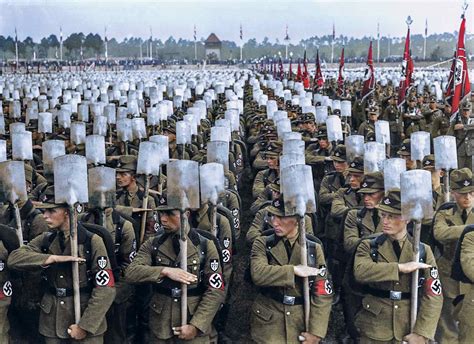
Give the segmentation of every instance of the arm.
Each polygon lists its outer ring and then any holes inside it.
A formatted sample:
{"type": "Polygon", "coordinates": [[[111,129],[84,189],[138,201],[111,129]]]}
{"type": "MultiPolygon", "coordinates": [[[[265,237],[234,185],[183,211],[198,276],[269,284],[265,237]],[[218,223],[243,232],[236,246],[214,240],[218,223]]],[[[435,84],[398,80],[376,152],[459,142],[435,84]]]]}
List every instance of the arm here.
{"type": "Polygon", "coordinates": [[[23,271],[28,271],[40,269],[42,267],[44,267],[47,260],[51,255],[42,253],[41,247],[43,240],[44,234],[39,236],[34,239],[27,245],[25,245],[14,251],[9,255],[8,262],[8,267],[12,269],[23,271]]]}
{"type": "Polygon", "coordinates": [[[462,268],[466,276],[472,281],[474,281],[474,232],[469,232],[471,233],[466,234],[463,240],[461,247],[461,254],[460,258],[462,268]]]}
{"type": "Polygon", "coordinates": [[[278,265],[270,265],[267,258],[265,245],[266,237],[258,237],[255,241],[252,247],[250,261],[251,274],[254,284],[258,286],[269,286],[280,287],[295,288],[294,266],[290,265],[286,265],[282,266],[278,265]]]}
{"type": "Polygon", "coordinates": [[[90,298],[78,324],[80,328],[92,334],[95,334],[99,328],[103,320],[115,297],[115,283],[113,273],[104,243],[98,235],[93,235],[91,240],[92,248],[92,271],[95,272],[94,277],[95,285],[90,298]],[[106,257],[107,263],[103,270],[97,264],[98,257],[106,257]],[[100,277],[104,278],[105,276],[109,276],[109,280],[105,285],[97,280],[103,281],[100,277]]]}
{"type": "MultiPolygon", "coordinates": [[[[203,333],[209,333],[211,326],[212,319],[214,318],[225,298],[225,286],[223,282],[221,288],[213,287],[209,282],[209,278],[216,278],[216,274],[222,275],[223,271],[221,265],[216,272],[212,271],[209,264],[205,263],[204,274],[206,290],[203,295],[195,312],[189,322],[189,324],[195,327],[203,333]]],[[[219,259],[217,249],[212,241],[208,241],[208,244],[206,258],[206,262],[208,262],[212,259],[219,259]]]]}
{"type": "Polygon", "coordinates": [[[262,210],[258,211],[255,216],[248,231],[247,230],[246,238],[247,244],[251,247],[255,239],[261,235],[263,226],[265,221],[265,216],[266,212],[263,208],[262,210]]]}
{"type": "Polygon", "coordinates": [[[330,215],[335,218],[341,218],[349,208],[349,207],[346,206],[344,199],[344,194],[347,189],[343,188],[338,190],[336,194],[332,203],[330,215]]]}
{"type": "Polygon", "coordinates": [[[321,205],[330,205],[333,200],[334,200],[335,196],[335,192],[334,192],[330,189],[329,180],[329,176],[325,176],[322,181],[320,187],[319,196],[319,200],[321,205]]]}
{"type": "Polygon", "coordinates": [[[450,210],[440,211],[437,215],[434,223],[433,230],[434,235],[435,239],[442,243],[458,240],[462,233],[466,225],[458,225],[456,226],[448,219],[450,210]]]}
{"type": "Polygon", "coordinates": [[[264,190],[265,189],[264,180],[264,174],[266,170],[262,170],[264,171],[259,171],[256,176],[253,184],[252,191],[253,198],[257,198],[264,190]]]}
{"type": "MultiPolygon", "coordinates": [[[[434,279],[430,274],[431,269],[424,269],[419,272],[420,276],[423,276],[425,279],[422,296],[419,302],[420,305],[415,326],[412,332],[422,336],[426,338],[433,339],[437,328],[437,320],[439,319],[443,302],[443,297],[441,289],[441,283],[438,278],[434,279]]],[[[426,254],[426,263],[436,268],[436,262],[429,246],[425,244],[426,254]]]]}
{"type": "Polygon", "coordinates": [[[150,238],[141,246],[137,254],[137,255],[127,268],[125,272],[125,278],[126,282],[133,283],[159,283],[164,276],[163,276],[162,272],[164,268],[163,266],[152,266],[152,255],[151,257],[152,250],[152,246],[153,238],[150,238]]]}
{"type": "Polygon", "coordinates": [[[359,234],[357,223],[357,210],[354,209],[349,211],[346,217],[344,225],[344,248],[346,252],[353,252],[357,245],[360,239],[359,234]]]}
{"type": "Polygon", "coordinates": [[[122,232],[122,241],[120,244],[120,248],[119,253],[121,257],[121,269],[125,270],[127,266],[131,263],[136,254],[136,241],[134,229],[132,224],[127,220],[125,220],[123,225],[122,232]]]}

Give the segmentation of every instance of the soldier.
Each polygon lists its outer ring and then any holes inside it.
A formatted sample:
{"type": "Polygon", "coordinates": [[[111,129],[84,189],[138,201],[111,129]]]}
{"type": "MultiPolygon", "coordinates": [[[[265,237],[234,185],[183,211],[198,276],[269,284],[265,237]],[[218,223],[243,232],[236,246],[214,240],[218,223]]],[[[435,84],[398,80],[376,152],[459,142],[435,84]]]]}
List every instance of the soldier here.
{"type": "Polygon", "coordinates": [[[443,135],[447,135],[449,128],[450,128],[451,106],[449,103],[445,103],[443,110],[439,115],[434,118],[431,128],[431,136],[433,139],[439,136],[443,135]]]}
{"type": "Polygon", "coordinates": [[[381,213],[383,225],[383,233],[377,237],[363,240],[357,247],[354,262],[353,272],[356,280],[363,285],[364,296],[361,310],[357,313],[355,323],[361,334],[360,343],[400,343],[403,339],[409,343],[424,343],[433,338],[440,313],[443,299],[435,260],[429,246],[421,244],[425,252],[423,261],[427,263],[413,262],[413,240],[407,231],[406,222],[401,215],[400,191],[390,191],[377,207],[381,213]],[[417,318],[414,328],[410,331],[410,298],[411,292],[411,273],[420,269],[420,277],[424,279],[417,318]]]}
{"type": "Polygon", "coordinates": [[[442,246],[442,254],[437,261],[440,268],[440,277],[443,284],[443,291],[444,299],[443,308],[436,335],[436,339],[441,342],[445,342],[454,343],[458,342],[458,330],[453,317],[454,312],[453,305],[453,301],[460,293],[460,283],[451,278],[451,266],[455,251],[456,244],[467,224],[474,224],[474,214],[471,212],[474,205],[474,187],[472,184],[472,172],[467,167],[450,172],[450,186],[455,202],[451,207],[439,211],[434,219],[433,229],[434,239],[438,241],[442,246]]]}
{"type": "Polygon", "coordinates": [[[71,339],[87,343],[102,343],[104,333],[107,327],[105,316],[115,296],[114,277],[105,245],[101,237],[88,231],[79,222],[78,227],[78,258],[71,256],[69,233],[70,226],[68,208],[67,204],[55,204],[54,195],[54,187],[49,186],[41,196],[43,203],[40,208],[45,209],[43,215],[47,224],[52,231],[44,233],[34,239],[28,244],[12,252],[8,259],[8,264],[11,269],[22,270],[42,270],[47,284],[46,291],[40,304],[41,310],[39,325],[39,331],[45,338],[46,344],[55,343],[62,343],[71,339]],[[71,265],[67,262],[80,262],[79,271],[79,279],[81,295],[81,320],[76,324],[74,318],[73,287],[71,265]]]}
{"type": "MultiPolygon", "coordinates": [[[[120,276],[124,276],[125,269],[131,262],[136,254],[137,243],[135,238],[135,234],[132,223],[124,218],[116,211],[112,208],[105,208],[105,224],[101,224],[101,214],[95,209],[90,209],[80,217],[82,222],[102,225],[107,229],[114,241],[116,258],[120,271],[120,276]]],[[[128,303],[133,295],[133,290],[129,284],[122,280],[118,280],[115,285],[116,291],[116,295],[113,303],[106,315],[108,326],[104,339],[104,343],[125,343],[127,340],[127,323],[126,319],[128,303]]]]}
{"type": "Polygon", "coordinates": [[[406,169],[409,170],[416,169],[416,161],[412,160],[411,159],[411,140],[409,139],[404,139],[400,148],[397,152],[400,158],[404,159],[406,164],[406,169]]]}
{"type": "Polygon", "coordinates": [[[410,138],[411,133],[418,131],[425,130],[426,128],[426,124],[420,110],[416,105],[417,100],[415,96],[410,96],[407,100],[407,106],[402,116],[404,125],[404,133],[402,133],[402,139],[406,138],[404,137],[410,138]]]}
{"type": "Polygon", "coordinates": [[[258,343],[296,342],[299,340],[305,343],[319,343],[321,339],[325,337],[330,313],[333,290],[326,271],[326,265],[322,246],[316,238],[308,236],[307,240],[308,250],[308,266],[301,265],[301,258],[297,218],[296,216],[285,216],[284,202],[281,198],[274,201],[268,209],[274,230],[272,235],[258,237],[253,244],[250,261],[251,274],[254,284],[259,287],[259,292],[252,306],[251,317],[251,338],[258,343]],[[305,331],[303,311],[302,277],[309,277],[310,283],[310,311],[309,328],[305,331]]]}
{"type": "Polygon", "coordinates": [[[267,163],[267,169],[258,172],[254,180],[252,190],[252,194],[255,199],[264,191],[266,186],[277,179],[279,175],[279,157],[281,153],[282,147],[281,142],[277,141],[271,141],[266,148],[265,154],[265,158],[267,163]]]}
{"type": "Polygon", "coordinates": [[[430,96],[429,99],[429,104],[427,108],[422,112],[422,114],[428,127],[432,126],[434,119],[440,116],[442,116],[442,112],[438,107],[436,96],[430,96]]]}
{"type": "MultiPolygon", "coordinates": [[[[140,228],[138,226],[141,222],[141,217],[144,216],[142,212],[135,212],[142,208],[144,195],[144,191],[138,186],[136,173],[137,160],[136,156],[126,155],[120,157],[116,166],[116,175],[117,185],[120,189],[117,193],[116,199],[117,209],[135,220],[137,225],[135,229],[135,237],[139,238],[140,233],[139,232],[140,228]]],[[[148,211],[147,214],[146,236],[151,235],[155,233],[153,212],[148,211]]],[[[149,196],[148,203],[148,209],[155,209],[155,203],[153,198],[149,196]]]]}
{"type": "Polygon", "coordinates": [[[374,105],[366,109],[367,113],[368,120],[361,124],[358,129],[358,134],[363,136],[367,140],[369,133],[375,133],[375,123],[378,119],[379,115],[379,110],[378,106],[374,105]]]}
{"type": "Polygon", "coordinates": [[[213,329],[212,321],[224,300],[225,296],[225,290],[222,266],[217,248],[213,240],[203,236],[198,230],[191,228],[187,234],[188,258],[188,272],[176,267],[179,263],[179,246],[180,212],[163,203],[158,208],[161,223],[163,230],[159,231],[156,236],[148,239],[141,247],[134,261],[128,266],[125,276],[127,281],[131,283],[143,283],[152,284],[153,294],[150,304],[149,320],[150,332],[150,343],[173,343],[185,340],[195,343],[208,343],[210,335],[213,329]],[[180,301],[182,283],[188,284],[188,324],[180,326],[180,301]]]}
{"type": "Polygon", "coordinates": [[[457,115],[455,121],[453,121],[448,131],[447,135],[452,135],[456,137],[456,141],[458,160],[458,167],[461,168],[466,167],[472,169],[472,149],[469,147],[472,146],[469,131],[465,130],[465,126],[468,125],[472,107],[472,103],[466,101],[461,104],[460,109],[460,114],[457,115]]]}
{"type": "Polygon", "coordinates": [[[397,150],[400,145],[401,141],[401,134],[403,131],[403,126],[402,122],[400,118],[400,113],[397,107],[398,96],[394,95],[391,95],[388,100],[388,105],[384,111],[381,119],[389,122],[390,132],[390,141],[393,148],[397,150]]]}

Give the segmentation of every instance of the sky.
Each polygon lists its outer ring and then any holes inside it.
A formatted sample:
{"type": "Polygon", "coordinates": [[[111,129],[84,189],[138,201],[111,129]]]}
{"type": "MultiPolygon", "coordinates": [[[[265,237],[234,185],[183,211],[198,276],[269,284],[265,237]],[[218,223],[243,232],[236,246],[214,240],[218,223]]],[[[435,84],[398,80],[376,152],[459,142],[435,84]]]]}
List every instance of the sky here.
{"type": "MultiPolygon", "coordinates": [[[[267,36],[272,43],[278,38],[281,42],[285,36],[286,24],[292,43],[297,43],[300,39],[330,34],[334,23],[336,35],[341,34],[354,37],[377,36],[377,23],[380,23],[380,36],[403,37],[406,33],[406,19],[409,14],[413,20],[411,28],[412,34],[423,34],[428,19],[428,34],[459,31],[460,17],[464,0],[344,0],[177,0],[171,1],[116,0],[0,0],[0,35],[12,37],[17,26],[19,40],[29,36],[36,40],[53,33],[59,36],[59,27],[62,26],[64,38],[73,32],[98,33],[102,36],[107,25],[108,37],[115,37],[120,41],[127,37],[136,37],[149,38],[151,26],[153,33],[153,37],[165,40],[171,35],[175,38],[193,39],[194,24],[196,26],[197,36],[205,38],[213,31],[221,40],[239,41],[239,31],[242,24],[244,42],[253,37],[260,41],[267,36]]],[[[468,33],[474,33],[474,1],[472,0],[466,13],[468,33]]]]}

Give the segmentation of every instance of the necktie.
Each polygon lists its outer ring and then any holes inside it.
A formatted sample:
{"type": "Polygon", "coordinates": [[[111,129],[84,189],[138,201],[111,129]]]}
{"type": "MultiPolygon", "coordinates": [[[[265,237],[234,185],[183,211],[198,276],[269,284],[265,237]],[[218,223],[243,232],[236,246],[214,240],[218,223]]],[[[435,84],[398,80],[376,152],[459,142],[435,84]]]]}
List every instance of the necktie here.
{"type": "Polygon", "coordinates": [[[377,228],[379,223],[379,219],[377,209],[374,209],[372,214],[373,224],[374,222],[374,226],[375,230],[377,228]]]}
{"type": "Polygon", "coordinates": [[[291,256],[292,250],[291,245],[289,241],[288,240],[284,240],[284,243],[288,259],[289,261],[291,256]]]}
{"type": "Polygon", "coordinates": [[[63,232],[61,232],[58,234],[59,238],[59,242],[61,250],[61,252],[64,252],[65,248],[65,238],[63,232]]]}
{"type": "Polygon", "coordinates": [[[396,240],[395,239],[392,243],[394,251],[396,255],[398,260],[400,259],[401,253],[401,248],[399,242],[396,240]]]}
{"type": "Polygon", "coordinates": [[[125,198],[124,196],[124,205],[126,206],[130,206],[129,194],[127,190],[124,194],[125,198]]]}
{"type": "Polygon", "coordinates": [[[467,216],[467,211],[468,210],[464,209],[461,216],[463,223],[465,224],[467,220],[468,214],[467,216]]]}

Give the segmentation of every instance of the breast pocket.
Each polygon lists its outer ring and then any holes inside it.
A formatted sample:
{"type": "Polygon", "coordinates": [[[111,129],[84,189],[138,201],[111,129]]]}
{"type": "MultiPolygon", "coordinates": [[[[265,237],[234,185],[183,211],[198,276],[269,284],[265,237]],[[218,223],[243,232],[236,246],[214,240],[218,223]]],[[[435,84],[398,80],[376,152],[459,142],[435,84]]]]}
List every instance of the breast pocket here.
{"type": "Polygon", "coordinates": [[[44,296],[40,304],[40,308],[43,313],[48,314],[50,313],[53,305],[53,297],[47,295],[45,296],[44,296]]]}

